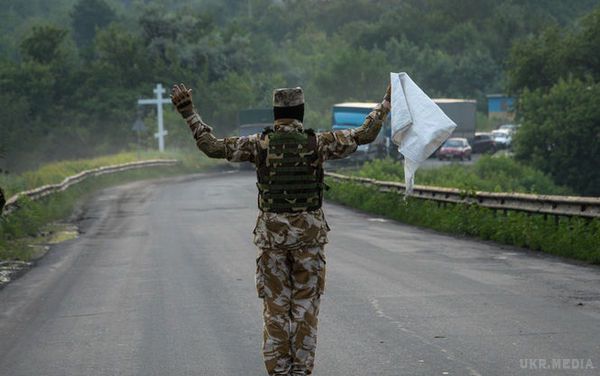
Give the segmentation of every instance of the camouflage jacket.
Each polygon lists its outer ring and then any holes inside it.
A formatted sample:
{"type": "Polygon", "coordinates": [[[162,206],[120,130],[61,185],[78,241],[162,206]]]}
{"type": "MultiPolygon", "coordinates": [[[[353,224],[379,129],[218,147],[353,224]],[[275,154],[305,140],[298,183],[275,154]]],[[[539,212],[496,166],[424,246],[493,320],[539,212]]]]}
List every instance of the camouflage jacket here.
{"type": "MultiPolygon", "coordinates": [[[[306,247],[323,245],[328,242],[327,233],[330,229],[326,221],[323,211],[319,210],[301,213],[273,213],[260,211],[254,231],[254,242],[259,248],[268,249],[297,249],[306,247]]],[[[317,133],[317,146],[320,162],[344,158],[355,152],[359,144],[368,144],[375,140],[387,115],[389,110],[379,103],[366,118],[361,127],[349,130],[330,131],[317,133]]],[[[195,113],[186,119],[192,131],[199,149],[212,158],[224,158],[232,162],[248,162],[255,163],[257,156],[257,144],[260,140],[260,134],[241,137],[228,137],[218,140],[212,133],[212,128],[205,124],[199,116],[195,113]]],[[[302,128],[302,123],[293,119],[282,119],[275,122],[274,126],[275,132],[287,132],[302,128]]]]}
{"type": "Polygon", "coordinates": [[[3,209],[6,202],[4,194],[4,190],[3,192],[2,187],[0,187],[0,216],[2,213],[3,209]]]}

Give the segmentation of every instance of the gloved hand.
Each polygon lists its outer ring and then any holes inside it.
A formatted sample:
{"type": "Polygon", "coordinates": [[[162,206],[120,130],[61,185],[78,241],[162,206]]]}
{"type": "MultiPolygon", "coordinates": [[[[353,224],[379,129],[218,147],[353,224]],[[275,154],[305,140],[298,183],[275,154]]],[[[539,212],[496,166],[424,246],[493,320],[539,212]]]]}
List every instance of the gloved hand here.
{"type": "Polygon", "coordinates": [[[187,89],[183,83],[179,85],[173,85],[171,93],[171,100],[173,104],[184,119],[185,119],[194,114],[194,108],[192,98],[192,89],[187,89]]]}
{"type": "Polygon", "coordinates": [[[4,193],[1,187],[0,188],[0,216],[2,213],[2,211],[5,204],[6,203],[4,193]]]}
{"type": "Polygon", "coordinates": [[[388,84],[386,92],[383,99],[382,104],[388,111],[391,110],[391,84],[392,83],[388,84]]]}

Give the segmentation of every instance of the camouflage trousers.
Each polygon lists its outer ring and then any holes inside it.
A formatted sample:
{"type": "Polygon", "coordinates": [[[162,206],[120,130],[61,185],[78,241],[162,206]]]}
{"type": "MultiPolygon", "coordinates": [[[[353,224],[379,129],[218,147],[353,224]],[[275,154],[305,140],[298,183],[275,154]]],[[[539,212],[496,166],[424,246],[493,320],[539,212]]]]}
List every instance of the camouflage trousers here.
{"type": "Polygon", "coordinates": [[[261,249],[257,258],[256,284],[259,297],[263,299],[263,353],[265,365],[269,375],[311,375],[314,364],[320,297],[324,289],[326,265],[323,247],[312,247],[290,251],[271,249],[261,249]]]}

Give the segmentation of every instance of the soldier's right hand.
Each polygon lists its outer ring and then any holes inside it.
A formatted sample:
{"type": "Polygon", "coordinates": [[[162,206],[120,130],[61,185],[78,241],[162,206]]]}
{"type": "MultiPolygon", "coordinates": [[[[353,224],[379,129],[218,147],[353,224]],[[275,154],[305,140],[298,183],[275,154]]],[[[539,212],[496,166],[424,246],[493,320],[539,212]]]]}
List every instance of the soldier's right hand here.
{"type": "Polygon", "coordinates": [[[4,191],[3,192],[2,187],[0,187],[0,216],[2,213],[2,211],[6,202],[5,200],[4,191]]]}
{"type": "Polygon", "coordinates": [[[179,85],[175,84],[172,88],[171,95],[171,101],[183,118],[186,118],[190,116],[194,113],[194,108],[192,98],[192,89],[187,89],[183,83],[179,85]]]}
{"type": "Polygon", "coordinates": [[[383,106],[385,106],[389,111],[391,108],[391,82],[387,87],[386,94],[385,94],[382,102],[383,106]]]}

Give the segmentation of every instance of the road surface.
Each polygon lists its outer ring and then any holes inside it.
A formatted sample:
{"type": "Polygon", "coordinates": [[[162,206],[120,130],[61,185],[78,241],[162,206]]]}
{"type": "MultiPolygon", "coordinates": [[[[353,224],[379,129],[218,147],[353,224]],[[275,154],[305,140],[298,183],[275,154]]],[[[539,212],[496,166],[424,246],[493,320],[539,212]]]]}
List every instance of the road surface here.
{"type": "MultiPolygon", "coordinates": [[[[0,376],[154,375],[264,375],[260,352],[261,330],[261,307],[254,288],[255,252],[250,236],[256,216],[254,176],[244,172],[133,183],[104,190],[86,205],[78,221],[81,237],[54,247],[36,268],[0,291],[0,376]]],[[[325,207],[332,230],[327,250],[328,279],[322,305],[315,375],[501,375],[600,375],[600,273],[597,267],[578,266],[556,259],[482,242],[456,238],[376,218],[331,203],[325,207]],[[545,364],[550,369],[536,369],[545,364]]]]}

